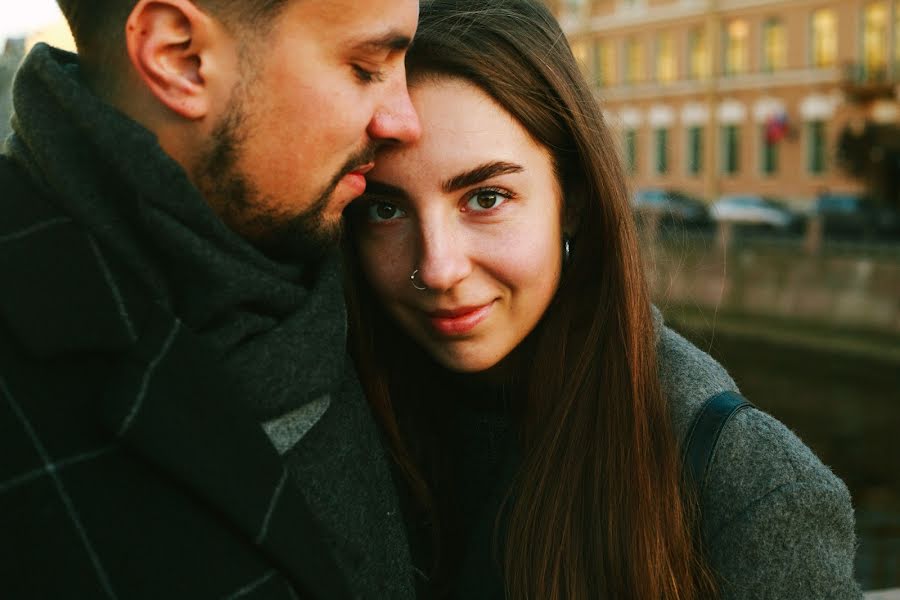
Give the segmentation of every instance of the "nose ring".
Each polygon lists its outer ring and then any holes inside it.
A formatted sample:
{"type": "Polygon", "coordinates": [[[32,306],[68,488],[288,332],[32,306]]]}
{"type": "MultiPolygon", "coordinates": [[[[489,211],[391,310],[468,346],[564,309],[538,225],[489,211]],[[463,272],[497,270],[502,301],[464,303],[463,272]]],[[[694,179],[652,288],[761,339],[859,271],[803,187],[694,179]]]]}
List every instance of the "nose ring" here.
{"type": "Polygon", "coordinates": [[[416,277],[419,273],[419,269],[416,269],[412,274],[410,277],[411,282],[414,288],[420,291],[423,291],[427,289],[427,286],[421,286],[417,285],[416,281],[416,277]]]}

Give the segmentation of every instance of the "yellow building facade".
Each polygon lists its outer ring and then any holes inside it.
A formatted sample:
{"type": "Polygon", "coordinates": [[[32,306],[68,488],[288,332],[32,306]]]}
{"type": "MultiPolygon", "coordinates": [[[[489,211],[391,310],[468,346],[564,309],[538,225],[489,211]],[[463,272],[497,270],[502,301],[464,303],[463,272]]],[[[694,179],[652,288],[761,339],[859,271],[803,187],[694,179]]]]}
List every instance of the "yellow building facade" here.
{"type": "Polygon", "coordinates": [[[836,163],[837,140],[846,127],[859,129],[867,123],[895,123],[900,120],[895,84],[900,78],[900,0],[555,0],[548,2],[559,19],[610,123],[620,134],[623,158],[636,186],[676,188],[710,200],[727,193],[763,193],[802,203],[822,191],[856,191],[864,184],[846,176],[836,163]]]}

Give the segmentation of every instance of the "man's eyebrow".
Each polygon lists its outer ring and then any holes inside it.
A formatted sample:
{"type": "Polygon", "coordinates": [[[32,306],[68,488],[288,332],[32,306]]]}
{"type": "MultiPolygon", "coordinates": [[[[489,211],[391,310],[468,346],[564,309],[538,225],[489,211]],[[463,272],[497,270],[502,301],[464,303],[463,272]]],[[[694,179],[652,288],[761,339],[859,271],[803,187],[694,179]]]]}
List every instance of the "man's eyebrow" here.
{"type": "Polygon", "coordinates": [[[446,193],[450,193],[500,175],[522,172],[525,169],[520,165],[503,161],[492,161],[478,166],[470,170],[455,176],[441,184],[442,190],[446,193]]]}
{"type": "Polygon", "coordinates": [[[387,51],[404,51],[412,44],[412,38],[407,35],[392,30],[378,37],[359,40],[351,43],[351,49],[358,51],[370,52],[387,51]]]}

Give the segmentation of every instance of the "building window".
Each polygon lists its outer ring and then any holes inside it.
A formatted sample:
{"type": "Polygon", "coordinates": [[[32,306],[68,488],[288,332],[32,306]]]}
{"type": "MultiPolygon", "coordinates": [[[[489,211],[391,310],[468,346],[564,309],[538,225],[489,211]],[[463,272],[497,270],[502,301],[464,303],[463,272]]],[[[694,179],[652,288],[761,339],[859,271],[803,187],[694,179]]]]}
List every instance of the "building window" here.
{"type": "Polygon", "coordinates": [[[727,24],[725,30],[724,50],[725,54],[724,58],[725,72],[726,75],[736,75],[746,73],[748,69],[748,54],[749,26],[747,21],[740,19],[736,19],[727,24]]]}
{"type": "Polygon", "coordinates": [[[760,125],[760,133],[759,137],[760,143],[760,169],[763,175],[772,175],[777,173],[779,169],[779,143],[772,137],[769,124],[760,125]]]}
{"type": "Polygon", "coordinates": [[[784,25],[780,20],[772,18],[766,21],[763,26],[763,35],[762,40],[763,44],[762,67],[764,71],[770,72],[780,70],[786,68],[787,64],[787,46],[786,33],[784,25]]]}
{"type": "Polygon", "coordinates": [[[702,27],[698,27],[689,31],[688,38],[688,62],[689,78],[702,80],[708,78],[711,73],[711,65],[710,54],[707,41],[706,30],[702,27]]]}
{"type": "Polygon", "coordinates": [[[820,174],[824,173],[826,165],[826,146],[825,125],[825,121],[812,121],[807,124],[807,162],[809,174],[820,174]]]}
{"type": "Polygon", "coordinates": [[[740,133],[739,126],[734,124],[731,124],[722,126],[722,173],[730,175],[736,174],[740,168],[740,133]]]}
{"type": "Polygon", "coordinates": [[[629,174],[635,174],[637,169],[636,159],[637,157],[637,133],[635,129],[629,127],[624,134],[624,147],[625,163],[626,169],[629,174]]]}
{"type": "Polygon", "coordinates": [[[832,9],[820,9],[813,12],[811,24],[811,61],[813,66],[821,68],[835,66],[837,53],[837,25],[835,13],[832,9]]]}
{"type": "Polygon", "coordinates": [[[661,83],[669,83],[677,80],[677,70],[675,46],[674,35],[670,32],[663,32],[657,37],[656,44],[656,79],[661,83]]]}
{"type": "Polygon", "coordinates": [[[894,34],[893,41],[894,47],[893,51],[894,55],[894,62],[895,76],[900,68],[900,0],[894,0],[894,9],[893,13],[894,17],[894,25],[893,30],[894,34]]]}
{"type": "Polygon", "coordinates": [[[659,128],[655,130],[655,170],[657,175],[665,175],[668,171],[668,130],[665,128],[659,128]]]}
{"type": "Polygon", "coordinates": [[[868,79],[876,79],[883,78],[886,74],[888,34],[888,20],[887,7],[884,2],[874,2],[869,4],[864,8],[863,17],[862,55],[864,72],[868,79]]]}
{"type": "Polygon", "coordinates": [[[588,65],[588,47],[586,41],[578,41],[571,44],[572,52],[581,71],[584,76],[587,76],[589,72],[588,65]]]}
{"type": "Polygon", "coordinates": [[[644,77],[644,55],[643,46],[638,38],[632,37],[627,40],[625,49],[626,71],[626,83],[637,83],[643,81],[644,77]]]}
{"type": "Polygon", "coordinates": [[[615,84],[615,58],[614,47],[611,41],[606,39],[599,39],[594,42],[593,50],[594,52],[594,80],[597,86],[609,86],[615,84]]]}
{"type": "Polygon", "coordinates": [[[703,127],[697,126],[688,127],[687,133],[688,151],[688,159],[687,164],[689,175],[697,175],[702,172],[703,160],[703,127]]]}
{"type": "Polygon", "coordinates": [[[580,16],[583,8],[585,4],[585,0],[564,0],[564,9],[566,13],[571,16],[576,17],[580,16]]]}

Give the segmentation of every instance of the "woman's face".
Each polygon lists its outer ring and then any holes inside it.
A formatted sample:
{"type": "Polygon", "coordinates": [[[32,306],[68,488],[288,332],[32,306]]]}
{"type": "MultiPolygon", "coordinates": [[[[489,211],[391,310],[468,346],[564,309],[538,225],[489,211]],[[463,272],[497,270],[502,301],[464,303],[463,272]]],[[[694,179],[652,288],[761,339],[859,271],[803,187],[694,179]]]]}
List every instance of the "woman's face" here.
{"type": "Polygon", "coordinates": [[[538,323],[558,287],[562,258],[562,197],[548,151],[532,139],[523,127],[479,88],[461,79],[448,78],[423,82],[413,87],[410,94],[422,126],[421,138],[411,144],[383,149],[369,178],[366,196],[355,204],[354,215],[363,271],[383,304],[404,330],[444,367],[461,372],[478,372],[496,365],[515,348],[538,323]]]}

